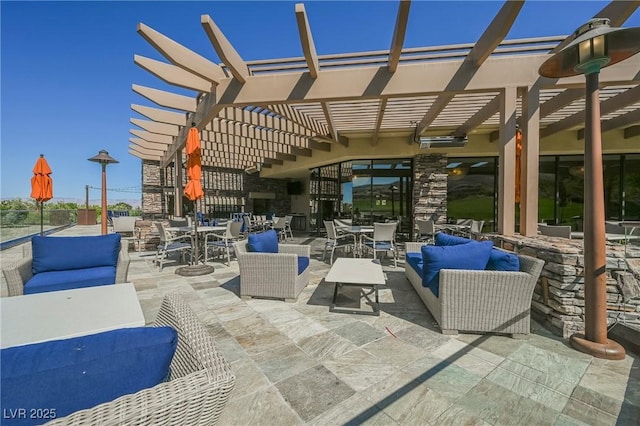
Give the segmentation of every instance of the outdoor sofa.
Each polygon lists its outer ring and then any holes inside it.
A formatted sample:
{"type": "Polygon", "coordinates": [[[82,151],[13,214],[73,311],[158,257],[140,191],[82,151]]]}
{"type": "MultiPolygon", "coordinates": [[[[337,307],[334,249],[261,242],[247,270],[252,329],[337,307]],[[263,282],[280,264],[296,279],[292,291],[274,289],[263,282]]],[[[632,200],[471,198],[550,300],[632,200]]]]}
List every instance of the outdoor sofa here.
{"type": "Polygon", "coordinates": [[[98,236],[45,236],[33,236],[30,246],[25,246],[22,259],[11,264],[2,270],[7,283],[9,296],[38,293],[126,282],[130,260],[127,246],[121,244],[121,237],[118,233],[98,236]]]}
{"type": "Polygon", "coordinates": [[[48,426],[71,425],[216,425],[235,384],[235,376],[228,363],[217,349],[213,339],[181,297],[175,294],[165,296],[153,326],[122,329],[86,336],[2,349],[2,403],[5,413],[20,413],[19,408],[35,407],[26,412],[26,420],[17,414],[11,418],[4,417],[7,424],[41,424],[49,419],[48,426]],[[95,400],[104,401],[94,405],[95,400]],[[57,383],[61,389],[55,389],[57,383]]]}
{"type": "Polygon", "coordinates": [[[261,233],[249,234],[248,239],[235,242],[234,247],[239,264],[240,276],[240,294],[241,298],[254,297],[264,297],[284,299],[288,301],[294,301],[309,282],[310,272],[310,245],[278,244],[278,237],[274,229],[261,233]]]}
{"type": "Polygon", "coordinates": [[[544,264],[542,260],[523,255],[511,253],[495,248],[490,241],[480,242],[441,233],[437,233],[435,246],[417,242],[406,242],[406,261],[405,272],[406,276],[440,327],[443,334],[456,334],[460,331],[475,332],[490,332],[510,334],[515,338],[526,337],[530,332],[530,310],[533,291],[544,264]]]}

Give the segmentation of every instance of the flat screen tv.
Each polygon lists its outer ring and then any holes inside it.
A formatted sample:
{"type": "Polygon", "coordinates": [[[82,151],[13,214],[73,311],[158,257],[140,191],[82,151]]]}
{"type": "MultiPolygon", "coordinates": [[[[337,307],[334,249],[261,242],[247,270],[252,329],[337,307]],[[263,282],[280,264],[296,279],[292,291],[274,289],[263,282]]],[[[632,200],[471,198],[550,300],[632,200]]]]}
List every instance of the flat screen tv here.
{"type": "Polygon", "coordinates": [[[287,191],[288,195],[299,195],[303,193],[303,185],[301,181],[293,181],[287,183],[287,191]]]}

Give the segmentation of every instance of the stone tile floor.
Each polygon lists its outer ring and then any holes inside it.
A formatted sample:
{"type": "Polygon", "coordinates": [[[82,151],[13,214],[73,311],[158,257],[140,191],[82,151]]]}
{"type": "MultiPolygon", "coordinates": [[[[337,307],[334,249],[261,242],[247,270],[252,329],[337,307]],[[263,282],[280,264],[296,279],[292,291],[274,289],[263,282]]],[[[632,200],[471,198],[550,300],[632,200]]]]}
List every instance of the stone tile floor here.
{"type": "MultiPolygon", "coordinates": [[[[295,303],[262,299],[240,300],[237,261],[228,266],[216,262],[214,274],[196,277],[183,277],[175,274],[177,263],[168,263],[162,272],[152,265],[153,253],[133,253],[128,280],[134,283],[147,321],[153,321],[164,294],[174,292],[182,295],[207,327],[237,375],[237,383],[221,420],[222,425],[327,425],[350,424],[419,425],[640,425],[640,357],[629,353],[623,361],[599,360],[571,349],[566,341],[555,336],[534,322],[529,340],[515,340],[504,336],[463,334],[453,337],[440,334],[437,325],[405,278],[401,261],[396,269],[390,261],[383,262],[388,284],[380,293],[381,313],[380,317],[328,312],[334,284],[323,282],[330,265],[322,261],[323,238],[302,236],[293,241],[312,245],[311,281],[295,303]]],[[[358,288],[343,288],[340,305],[370,309],[358,288]]],[[[76,226],[57,234],[78,235],[99,234],[99,226],[76,226]]],[[[2,252],[2,266],[22,255],[20,246],[2,252]]]]}

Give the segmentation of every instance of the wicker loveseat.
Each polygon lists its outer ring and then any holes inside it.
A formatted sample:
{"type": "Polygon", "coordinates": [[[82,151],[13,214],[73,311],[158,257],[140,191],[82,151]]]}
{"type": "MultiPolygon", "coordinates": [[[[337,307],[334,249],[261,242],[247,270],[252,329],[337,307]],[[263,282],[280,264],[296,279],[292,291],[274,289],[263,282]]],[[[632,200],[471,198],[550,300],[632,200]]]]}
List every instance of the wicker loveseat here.
{"type": "Polygon", "coordinates": [[[126,244],[121,244],[121,236],[116,233],[102,236],[34,236],[31,243],[24,246],[22,259],[2,269],[7,285],[9,296],[14,296],[35,293],[126,282],[130,260],[126,244]]]}
{"type": "Polygon", "coordinates": [[[250,240],[243,240],[234,243],[234,248],[238,260],[240,273],[240,296],[244,298],[249,297],[264,297],[284,299],[288,301],[294,301],[309,282],[310,272],[309,262],[310,256],[310,245],[277,244],[278,253],[254,252],[248,251],[247,246],[250,240]]]}
{"type": "Polygon", "coordinates": [[[78,411],[66,417],[57,419],[45,424],[49,426],[74,425],[204,425],[216,424],[235,384],[235,377],[228,363],[216,349],[213,339],[181,297],[177,295],[167,295],[164,299],[156,320],[153,326],[170,326],[178,332],[178,345],[170,365],[170,375],[168,380],[151,388],[127,395],[89,409],[78,411]]]}
{"type": "MultiPolygon", "coordinates": [[[[423,286],[422,271],[417,271],[409,262],[405,267],[406,276],[439,325],[443,334],[456,334],[460,331],[479,332],[492,332],[510,334],[515,338],[526,337],[530,332],[530,310],[533,291],[544,264],[542,260],[522,255],[517,255],[519,262],[519,271],[443,269],[439,272],[439,293],[437,297],[430,288],[423,286]]],[[[407,257],[421,252],[421,247],[426,243],[408,242],[406,246],[407,257]]]]}

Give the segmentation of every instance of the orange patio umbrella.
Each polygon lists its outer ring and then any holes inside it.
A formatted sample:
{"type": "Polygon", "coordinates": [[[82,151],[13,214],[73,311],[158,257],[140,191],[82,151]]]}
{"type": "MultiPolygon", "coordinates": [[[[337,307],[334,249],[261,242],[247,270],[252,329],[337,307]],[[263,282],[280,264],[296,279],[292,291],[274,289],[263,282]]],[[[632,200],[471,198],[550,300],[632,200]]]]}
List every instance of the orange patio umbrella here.
{"type": "Polygon", "coordinates": [[[31,194],[30,196],[40,203],[41,227],[41,236],[43,233],[43,203],[53,198],[53,184],[50,175],[52,171],[42,153],[36,163],[33,169],[34,176],[31,179],[31,194]]]}
{"type": "Polygon", "coordinates": [[[185,196],[194,203],[195,248],[195,262],[198,263],[198,237],[197,226],[198,222],[197,215],[196,201],[204,196],[204,192],[201,183],[201,150],[199,134],[196,126],[190,127],[186,143],[187,164],[186,168],[188,180],[184,190],[185,196]]]}
{"type": "Polygon", "coordinates": [[[519,204],[521,200],[521,165],[522,143],[522,134],[520,130],[516,130],[516,160],[515,177],[515,203],[519,204]]]}

